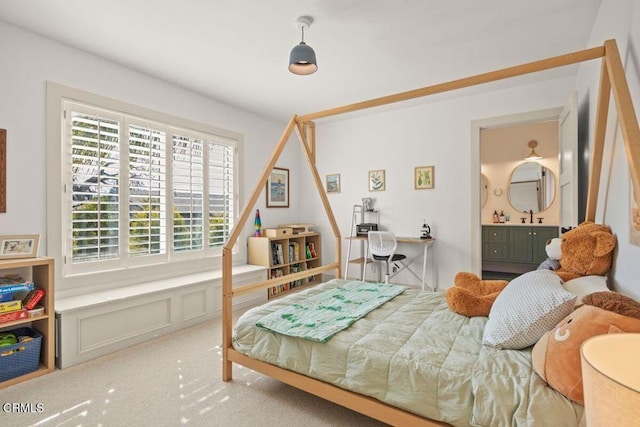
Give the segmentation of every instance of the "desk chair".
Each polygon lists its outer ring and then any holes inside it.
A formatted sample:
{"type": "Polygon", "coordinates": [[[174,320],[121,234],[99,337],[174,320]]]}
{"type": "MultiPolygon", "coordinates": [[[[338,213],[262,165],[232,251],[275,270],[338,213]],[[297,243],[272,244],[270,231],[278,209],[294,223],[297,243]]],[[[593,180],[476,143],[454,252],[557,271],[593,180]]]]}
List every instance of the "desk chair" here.
{"type": "Polygon", "coordinates": [[[391,263],[400,262],[407,257],[403,254],[396,254],[397,244],[395,236],[392,232],[382,231],[368,231],[368,249],[373,261],[384,261],[386,265],[385,283],[389,283],[389,272],[391,263]]]}

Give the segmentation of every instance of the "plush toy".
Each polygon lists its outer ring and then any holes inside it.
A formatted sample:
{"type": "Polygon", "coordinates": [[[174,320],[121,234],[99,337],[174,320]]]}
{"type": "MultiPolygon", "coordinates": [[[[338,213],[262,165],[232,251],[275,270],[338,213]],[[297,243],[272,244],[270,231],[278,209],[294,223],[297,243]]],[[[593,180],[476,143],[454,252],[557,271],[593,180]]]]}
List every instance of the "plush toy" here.
{"type": "Polygon", "coordinates": [[[564,282],[582,276],[593,275],[604,276],[610,269],[613,257],[616,241],[609,227],[589,221],[585,221],[575,228],[561,235],[561,249],[560,268],[554,271],[564,282]]]}
{"type": "Polygon", "coordinates": [[[537,374],[553,388],[570,399],[584,405],[582,382],[580,347],[586,339],[596,335],[611,333],[634,332],[640,332],[640,303],[630,298],[614,292],[598,292],[583,297],[584,304],[569,315],[552,330],[544,334],[542,338],[534,345],[532,352],[532,361],[533,367],[537,374]]]}
{"type": "Polygon", "coordinates": [[[498,295],[507,285],[509,281],[503,280],[481,280],[476,274],[465,272],[459,272],[454,279],[454,286],[447,291],[446,296],[446,300],[450,309],[455,312],[469,317],[482,316],[488,316],[492,305],[498,295]]]}
{"type": "Polygon", "coordinates": [[[547,259],[540,264],[537,269],[540,270],[542,269],[557,270],[560,268],[560,260],[562,257],[562,253],[561,249],[562,239],[560,238],[554,238],[546,242],[545,251],[547,255],[547,259]]]}
{"type": "MultiPolygon", "coordinates": [[[[560,238],[552,239],[546,248],[549,264],[543,263],[547,269],[553,270],[564,282],[579,277],[591,275],[603,276],[610,270],[616,241],[609,227],[589,221],[585,221],[575,228],[563,234],[560,238]],[[559,269],[553,261],[559,262],[559,269]]],[[[452,311],[469,317],[489,315],[491,307],[501,290],[505,288],[508,282],[503,280],[481,280],[476,274],[463,272],[457,274],[454,280],[454,286],[447,290],[446,299],[449,307],[452,311]]]]}

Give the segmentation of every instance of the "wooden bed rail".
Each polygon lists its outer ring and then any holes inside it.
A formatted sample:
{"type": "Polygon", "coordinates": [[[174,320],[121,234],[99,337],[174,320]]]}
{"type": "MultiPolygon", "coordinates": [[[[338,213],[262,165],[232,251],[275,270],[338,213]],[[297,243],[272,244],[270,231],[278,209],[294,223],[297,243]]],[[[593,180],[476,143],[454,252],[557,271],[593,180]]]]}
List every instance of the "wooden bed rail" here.
{"type": "Polygon", "coordinates": [[[298,116],[296,121],[299,123],[361,110],[441,93],[514,77],[577,63],[602,57],[605,51],[604,47],[600,46],[567,54],[506,68],[434,85],[382,97],[322,111],[298,116]]]}
{"type": "Polygon", "coordinates": [[[615,40],[608,40],[604,42],[605,52],[601,70],[598,105],[596,116],[589,185],[585,219],[595,221],[603,155],[604,150],[610,94],[612,91],[618,115],[618,124],[621,131],[635,196],[639,198],[640,192],[640,130],[619,51],[615,40]]]}
{"type": "Polygon", "coordinates": [[[246,285],[233,288],[231,292],[232,296],[234,297],[253,292],[281,284],[292,282],[296,280],[308,277],[327,271],[334,270],[339,267],[339,263],[332,263],[300,272],[288,274],[288,275],[262,281],[246,285]]]}
{"type": "Polygon", "coordinates": [[[235,362],[296,388],[307,391],[312,390],[314,394],[324,399],[346,407],[391,425],[406,427],[434,427],[449,426],[449,424],[425,419],[417,415],[392,406],[386,405],[375,399],[361,395],[315,379],[263,362],[250,358],[237,351],[232,349],[229,357],[235,362]]]}

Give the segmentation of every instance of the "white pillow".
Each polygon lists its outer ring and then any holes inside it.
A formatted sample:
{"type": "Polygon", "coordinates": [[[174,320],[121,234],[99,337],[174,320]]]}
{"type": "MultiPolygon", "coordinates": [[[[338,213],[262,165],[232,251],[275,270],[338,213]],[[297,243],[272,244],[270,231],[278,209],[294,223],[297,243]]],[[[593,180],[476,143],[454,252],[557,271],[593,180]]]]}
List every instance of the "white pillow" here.
{"type": "Polygon", "coordinates": [[[553,272],[549,270],[536,270],[524,274],[512,280],[498,296],[491,308],[488,320],[485,327],[483,338],[483,343],[503,349],[520,349],[528,347],[536,343],[546,332],[551,330],[573,310],[576,296],[563,289],[561,279],[553,272]]]}
{"type": "Polygon", "coordinates": [[[577,296],[575,304],[576,307],[582,304],[582,298],[587,295],[595,292],[610,291],[607,286],[607,276],[599,276],[593,275],[591,276],[585,276],[573,279],[568,281],[563,284],[564,289],[577,296]]]}

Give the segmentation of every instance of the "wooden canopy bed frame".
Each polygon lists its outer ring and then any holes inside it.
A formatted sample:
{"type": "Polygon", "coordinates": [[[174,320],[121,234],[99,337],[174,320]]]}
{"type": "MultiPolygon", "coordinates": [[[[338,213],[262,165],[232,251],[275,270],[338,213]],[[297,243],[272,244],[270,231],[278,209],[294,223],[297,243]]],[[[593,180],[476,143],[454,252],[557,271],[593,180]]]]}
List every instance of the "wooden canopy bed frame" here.
{"type": "Polygon", "coordinates": [[[341,236],[320,177],[315,165],[315,127],[314,120],[477,85],[595,59],[602,58],[587,204],[586,219],[594,221],[596,210],[611,91],[615,102],[634,188],[640,191],[640,132],[619,51],[615,40],[608,40],[601,46],[435,85],[300,116],[294,115],[289,121],[270,159],[267,163],[228,240],[223,249],[222,315],[223,329],[223,381],[232,381],[232,364],[236,363],[310,393],[391,425],[414,426],[438,426],[447,424],[427,419],[379,401],[267,363],[249,358],[234,349],[232,345],[232,301],[234,297],[335,269],[335,277],[341,277],[341,236]],[[233,288],[232,280],[232,249],[239,237],[267,181],[269,175],[295,129],[335,238],[336,261],[322,266],[282,277],[233,288]]]}

